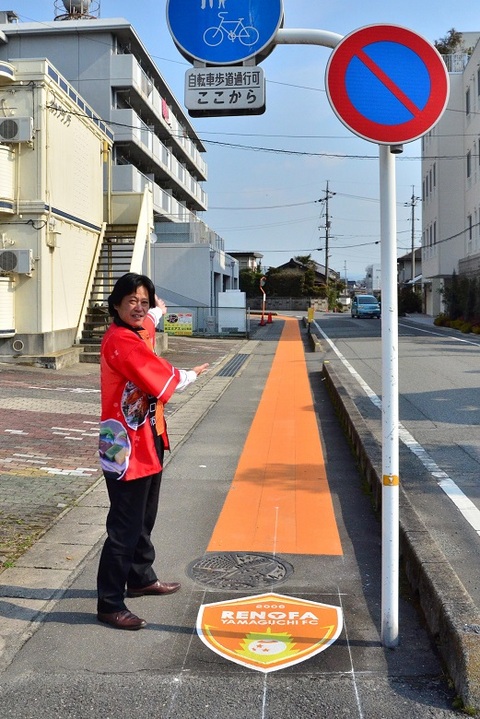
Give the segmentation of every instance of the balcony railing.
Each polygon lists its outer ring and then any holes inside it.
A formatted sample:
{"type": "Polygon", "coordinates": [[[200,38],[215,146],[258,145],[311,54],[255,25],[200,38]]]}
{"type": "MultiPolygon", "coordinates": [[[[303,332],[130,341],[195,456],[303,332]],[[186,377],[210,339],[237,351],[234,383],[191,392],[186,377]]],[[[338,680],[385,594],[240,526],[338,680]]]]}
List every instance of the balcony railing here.
{"type": "Polygon", "coordinates": [[[174,114],[170,112],[168,118],[163,117],[162,106],[162,98],[153,81],[144,71],[134,56],[130,54],[113,55],[111,69],[112,87],[133,87],[138,94],[172,135],[174,140],[185,152],[205,179],[207,170],[205,161],[196,146],[184,132],[183,128],[174,114]]]}
{"type": "Polygon", "coordinates": [[[168,192],[153,182],[151,178],[145,175],[132,165],[119,165],[112,168],[112,192],[127,195],[131,193],[141,195],[144,191],[146,186],[150,186],[153,193],[153,207],[155,214],[160,215],[173,222],[195,222],[199,218],[178,201],[168,192]]]}
{"type": "Polygon", "coordinates": [[[459,73],[463,73],[464,70],[470,58],[470,55],[466,53],[452,53],[446,55],[442,54],[442,58],[446,64],[447,70],[450,74],[459,73]]]}
{"type": "Polygon", "coordinates": [[[185,193],[202,204],[203,209],[206,209],[206,195],[199,183],[195,180],[185,167],[174,157],[172,153],[159,139],[153,132],[138,116],[133,109],[118,109],[112,111],[111,116],[112,126],[115,132],[115,142],[130,142],[142,148],[143,152],[153,160],[185,193]]]}

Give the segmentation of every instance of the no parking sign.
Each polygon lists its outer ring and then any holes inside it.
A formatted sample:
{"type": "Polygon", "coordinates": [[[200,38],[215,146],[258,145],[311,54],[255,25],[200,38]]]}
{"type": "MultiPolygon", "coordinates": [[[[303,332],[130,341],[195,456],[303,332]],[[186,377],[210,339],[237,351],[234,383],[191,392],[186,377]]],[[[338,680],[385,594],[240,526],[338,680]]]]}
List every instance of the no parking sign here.
{"type": "Polygon", "coordinates": [[[339,118],[351,131],[365,139],[381,144],[395,145],[414,140],[422,136],[434,126],[444,112],[449,97],[449,82],[447,69],[439,53],[431,43],[412,31],[399,26],[378,24],[364,27],[351,33],[341,40],[332,53],[326,69],[326,88],[331,106],[339,118]]]}

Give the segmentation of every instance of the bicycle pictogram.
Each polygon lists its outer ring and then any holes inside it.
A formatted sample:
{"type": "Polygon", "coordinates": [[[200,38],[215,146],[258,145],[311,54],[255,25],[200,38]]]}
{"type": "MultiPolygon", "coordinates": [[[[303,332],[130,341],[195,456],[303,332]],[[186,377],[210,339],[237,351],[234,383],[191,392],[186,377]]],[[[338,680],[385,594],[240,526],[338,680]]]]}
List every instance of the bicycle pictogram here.
{"type": "Polygon", "coordinates": [[[259,40],[259,33],[257,29],[252,26],[247,26],[243,24],[244,18],[239,18],[235,20],[229,20],[225,19],[228,14],[227,12],[218,13],[221,23],[216,27],[213,26],[206,29],[203,35],[203,39],[206,45],[213,47],[220,45],[225,38],[233,42],[237,39],[245,46],[252,46],[259,40]]]}

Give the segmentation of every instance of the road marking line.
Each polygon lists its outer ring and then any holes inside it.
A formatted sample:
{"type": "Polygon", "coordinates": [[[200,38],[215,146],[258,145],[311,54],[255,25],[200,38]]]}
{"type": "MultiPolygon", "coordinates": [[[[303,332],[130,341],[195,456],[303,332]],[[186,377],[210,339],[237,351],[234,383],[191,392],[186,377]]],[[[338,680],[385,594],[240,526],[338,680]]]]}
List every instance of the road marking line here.
{"type": "Polygon", "coordinates": [[[435,332],[431,330],[422,328],[415,325],[411,325],[405,324],[398,322],[399,327],[403,327],[408,329],[412,329],[446,339],[461,343],[468,344],[473,346],[480,347],[480,342],[477,342],[470,340],[445,334],[440,332],[435,332]]]}
{"type": "Polygon", "coordinates": [[[229,491],[213,532],[207,551],[251,551],[319,555],[343,555],[324,463],[323,454],[298,322],[295,318],[284,318],[284,327],[267,380],[229,491]]]}
{"type": "MultiPolygon", "coordinates": [[[[438,485],[453,503],[476,533],[480,536],[480,512],[475,505],[463,492],[449,475],[444,472],[410,433],[399,421],[399,438],[411,452],[415,454],[436,481],[438,485]]],[[[361,377],[326,334],[315,321],[314,323],[320,333],[330,346],[342,363],[359,384],[376,407],[381,409],[382,405],[381,400],[361,377]]]]}

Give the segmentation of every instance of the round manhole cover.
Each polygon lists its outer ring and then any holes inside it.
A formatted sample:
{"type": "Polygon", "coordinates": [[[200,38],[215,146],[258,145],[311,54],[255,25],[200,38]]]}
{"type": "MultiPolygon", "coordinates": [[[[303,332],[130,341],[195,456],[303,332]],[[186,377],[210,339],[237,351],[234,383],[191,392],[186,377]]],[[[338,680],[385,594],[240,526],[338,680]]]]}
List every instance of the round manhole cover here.
{"type": "Polygon", "coordinates": [[[217,589],[244,590],[268,587],[284,582],[293,572],[293,567],[287,562],[271,555],[230,552],[231,553],[214,553],[208,554],[196,560],[189,565],[188,575],[197,582],[205,586],[217,589]]]}

